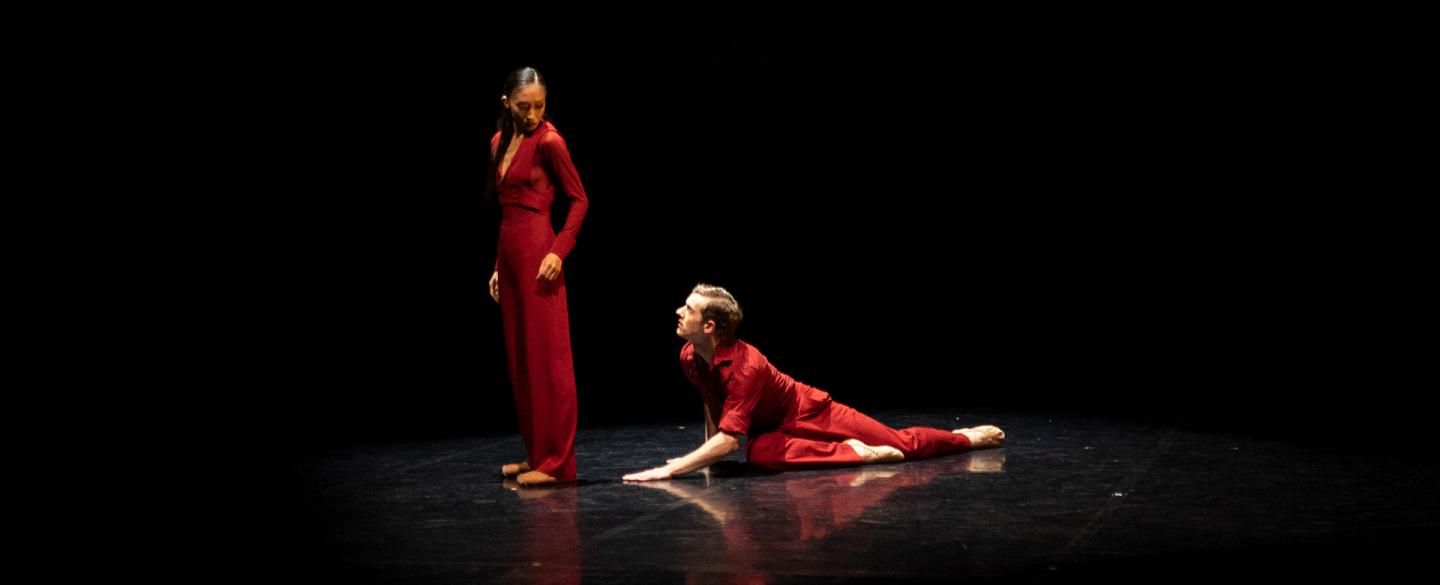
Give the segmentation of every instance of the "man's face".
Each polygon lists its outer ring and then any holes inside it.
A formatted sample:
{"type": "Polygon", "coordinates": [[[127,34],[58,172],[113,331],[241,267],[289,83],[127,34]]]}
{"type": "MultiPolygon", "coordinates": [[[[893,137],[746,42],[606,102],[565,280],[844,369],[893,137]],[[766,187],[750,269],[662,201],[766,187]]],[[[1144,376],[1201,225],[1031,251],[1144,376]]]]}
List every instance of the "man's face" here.
{"type": "Polygon", "coordinates": [[[677,336],[693,341],[698,338],[703,339],[706,334],[705,327],[701,312],[706,302],[706,298],[697,293],[692,293],[686,300],[683,306],[677,309],[676,313],[679,318],[676,331],[677,336]]]}

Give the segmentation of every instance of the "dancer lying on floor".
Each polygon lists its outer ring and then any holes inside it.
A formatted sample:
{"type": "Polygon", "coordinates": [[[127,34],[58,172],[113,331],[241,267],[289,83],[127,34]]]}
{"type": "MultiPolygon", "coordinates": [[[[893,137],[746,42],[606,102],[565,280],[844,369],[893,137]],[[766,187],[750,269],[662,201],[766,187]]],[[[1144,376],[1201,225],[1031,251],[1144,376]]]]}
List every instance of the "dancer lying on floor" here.
{"type": "Polygon", "coordinates": [[[679,355],[684,373],[700,391],[706,414],[706,442],[689,454],[669,461],[666,465],[623,476],[626,481],[661,480],[707,467],[739,449],[741,436],[749,437],[746,456],[750,465],[776,471],[914,460],[1000,445],[1006,440],[1002,429],[988,425],[950,431],[928,428],[892,429],[854,409],[832,400],[828,393],[797,381],[774,368],[759,350],[734,336],[743,315],[736,299],[724,288],[703,284],[697,285],[678,311],[677,335],[687,340],[679,355]]]}

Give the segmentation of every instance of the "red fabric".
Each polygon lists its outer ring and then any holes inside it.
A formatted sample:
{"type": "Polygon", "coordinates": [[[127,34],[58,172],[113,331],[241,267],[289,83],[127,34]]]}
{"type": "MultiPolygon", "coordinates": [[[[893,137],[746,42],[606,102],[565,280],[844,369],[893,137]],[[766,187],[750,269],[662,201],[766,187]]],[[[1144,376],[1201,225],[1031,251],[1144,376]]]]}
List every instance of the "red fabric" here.
{"type": "MultiPolygon", "coordinates": [[[[536,279],[542,259],[552,251],[563,258],[570,252],[589,203],[562,139],[548,121],[525,137],[497,187],[503,214],[495,269],[500,272],[500,304],[512,385],[520,428],[531,468],[568,482],[576,477],[574,446],[577,412],[564,274],[547,285],[536,279]],[[559,235],[554,232],[549,216],[558,185],[571,202],[566,225],[559,235]]],[[[498,134],[491,141],[492,155],[498,144],[498,134]]]]}
{"type": "Polygon", "coordinates": [[[720,412],[718,427],[723,431],[748,435],[747,458],[752,465],[779,470],[860,464],[861,458],[844,440],[855,439],[872,446],[887,445],[899,449],[909,461],[969,450],[968,437],[945,430],[917,427],[900,430],[893,429],[852,408],[832,400],[828,393],[795,380],[772,366],[761,352],[743,341],[737,340],[716,348],[712,367],[696,354],[692,343],[688,343],[681,349],[680,360],[685,374],[698,389],[711,412],[720,412]]]}
{"type": "Polygon", "coordinates": [[[965,451],[970,447],[970,440],[963,435],[940,429],[914,427],[901,430],[893,429],[854,409],[837,402],[831,402],[788,422],[777,430],[750,437],[746,455],[751,465],[777,470],[784,470],[858,464],[862,459],[843,440],[856,439],[870,446],[888,445],[901,451],[907,460],[916,460],[965,451]]]}
{"type": "Polygon", "coordinates": [[[695,355],[693,344],[688,343],[681,349],[681,363],[686,375],[701,392],[702,398],[716,419],[719,430],[737,434],[753,434],[751,428],[766,429],[777,427],[787,412],[793,410],[800,394],[819,393],[817,400],[828,400],[827,394],[797,381],[774,368],[760,352],[745,342],[737,340],[717,347],[713,356],[714,368],[695,355]]]}
{"type": "MultiPolygon", "coordinates": [[[[555,200],[557,182],[562,194],[569,199],[569,209],[564,226],[547,247],[546,253],[556,253],[563,261],[574,247],[584,217],[588,209],[588,199],[564,140],[549,121],[545,121],[523,139],[508,168],[501,174],[497,164],[498,194],[500,206],[517,205],[548,214],[555,200]]],[[[498,131],[490,140],[490,149],[493,157],[501,135],[498,131]]],[[[496,269],[499,264],[498,251],[496,269]]],[[[520,137],[512,137],[512,142],[520,137]]]]}

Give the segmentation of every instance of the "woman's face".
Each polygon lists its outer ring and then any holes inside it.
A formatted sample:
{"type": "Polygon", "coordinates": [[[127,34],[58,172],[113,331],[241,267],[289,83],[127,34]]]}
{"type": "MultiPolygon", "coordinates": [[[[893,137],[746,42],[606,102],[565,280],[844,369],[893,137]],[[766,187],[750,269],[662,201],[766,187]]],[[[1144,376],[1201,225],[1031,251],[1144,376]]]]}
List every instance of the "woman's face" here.
{"type": "Polygon", "coordinates": [[[529,132],[535,129],[543,119],[545,111],[546,92],[544,88],[538,84],[530,84],[519,88],[511,95],[502,97],[502,103],[510,112],[513,117],[517,127],[522,132],[529,132]]]}

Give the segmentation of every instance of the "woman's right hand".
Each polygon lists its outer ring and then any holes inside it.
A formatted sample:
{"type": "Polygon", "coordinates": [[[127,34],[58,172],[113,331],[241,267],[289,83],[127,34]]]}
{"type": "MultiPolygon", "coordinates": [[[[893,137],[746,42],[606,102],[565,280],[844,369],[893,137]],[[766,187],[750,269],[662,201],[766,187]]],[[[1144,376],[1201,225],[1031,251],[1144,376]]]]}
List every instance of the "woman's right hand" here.
{"type": "Polygon", "coordinates": [[[500,302],[499,293],[499,274],[497,269],[492,275],[489,281],[489,289],[492,299],[498,303],[500,302]]]}

